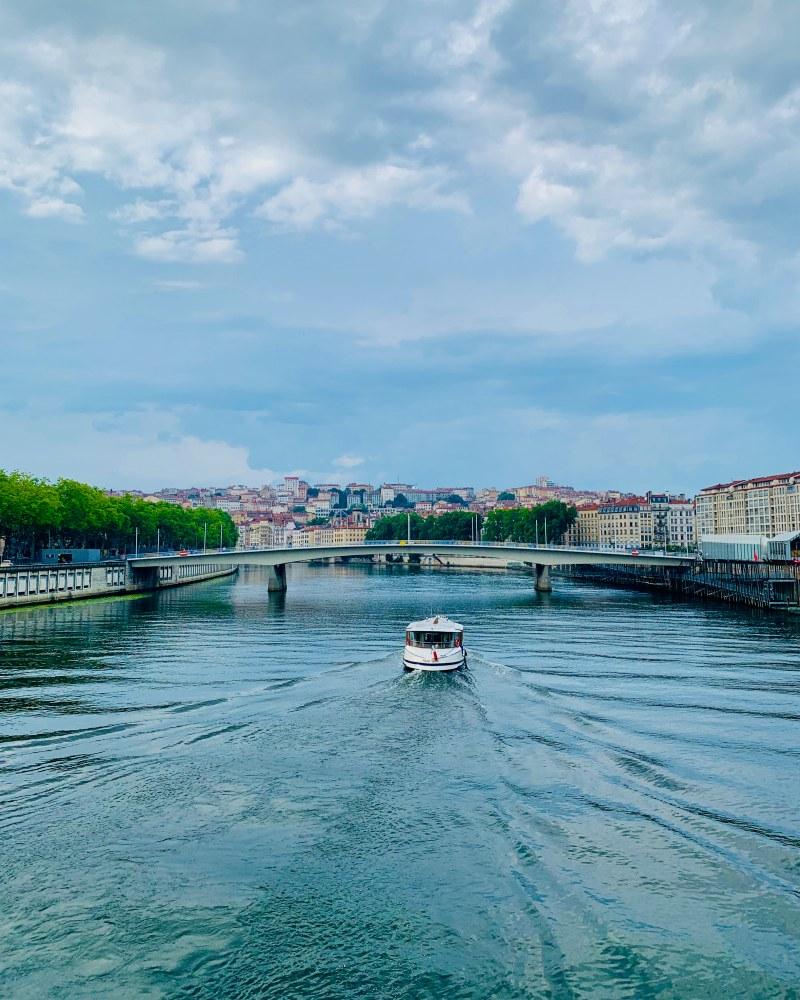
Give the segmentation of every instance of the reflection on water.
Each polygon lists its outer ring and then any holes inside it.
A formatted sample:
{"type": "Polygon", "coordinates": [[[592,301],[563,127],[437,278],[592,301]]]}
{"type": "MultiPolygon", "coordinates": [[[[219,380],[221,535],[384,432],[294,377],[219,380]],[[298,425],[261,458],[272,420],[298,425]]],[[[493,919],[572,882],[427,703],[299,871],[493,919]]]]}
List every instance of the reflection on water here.
{"type": "Polygon", "coordinates": [[[559,582],[553,595],[536,595],[524,577],[334,566],[293,568],[288,595],[268,596],[261,572],[132,600],[89,603],[0,616],[0,995],[15,997],[521,998],[536,997],[791,997],[800,987],[800,807],[800,622],[559,582]],[[402,672],[403,626],[433,609],[465,622],[471,669],[449,676],[402,672]]]}

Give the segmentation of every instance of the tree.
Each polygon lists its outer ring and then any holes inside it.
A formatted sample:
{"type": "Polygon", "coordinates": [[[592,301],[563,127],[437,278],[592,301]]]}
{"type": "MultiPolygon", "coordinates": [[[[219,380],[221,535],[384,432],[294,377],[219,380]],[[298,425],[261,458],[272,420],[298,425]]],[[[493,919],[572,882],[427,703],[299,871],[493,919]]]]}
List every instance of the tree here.
{"type": "Polygon", "coordinates": [[[406,496],[402,493],[398,493],[390,504],[395,508],[402,508],[404,509],[412,506],[406,496]]]}
{"type": "Polygon", "coordinates": [[[479,515],[466,511],[444,512],[440,515],[432,515],[425,519],[423,538],[434,540],[472,540],[474,536],[476,517],[477,517],[479,534],[482,520],[479,515]]]}
{"type": "Polygon", "coordinates": [[[552,500],[533,508],[525,508],[504,510],[496,509],[490,512],[486,519],[484,530],[484,538],[488,541],[513,541],[525,543],[555,543],[559,541],[574,522],[577,516],[577,509],[557,500],[552,500]]]}
{"type": "Polygon", "coordinates": [[[111,497],[101,490],[75,480],[61,479],[55,484],[18,473],[7,473],[0,470],[0,536],[7,538],[9,555],[34,557],[37,545],[47,538],[53,544],[68,547],[94,547],[106,550],[130,550],[138,537],[140,548],[154,547],[159,537],[162,547],[182,548],[198,544],[206,534],[209,544],[230,547],[236,544],[238,532],[228,513],[212,509],[187,510],[177,505],[161,501],[153,503],[129,496],[111,497]]]}
{"type": "Polygon", "coordinates": [[[366,540],[403,540],[408,537],[409,517],[411,528],[411,538],[422,540],[472,540],[475,522],[477,517],[479,533],[482,520],[480,516],[467,511],[455,511],[437,515],[433,515],[423,518],[416,513],[406,514],[397,514],[381,518],[367,531],[366,540]]]}
{"type": "Polygon", "coordinates": [[[467,506],[467,502],[464,498],[457,494],[451,494],[444,498],[446,503],[457,504],[461,506],[467,506]]]}
{"type": "Polygon", "coordinates": [[[409,522],[410,524],[410,538],[415,539],[426,537],[422,532],[426,521],[419,515],[415,513],[408,514],[397,514],[381,518],[367,531],[366,540],[405,540],[409,535],[409,522]]]}
{"type": "Polygon", "coordinates": [[[498,495],[497,500],[499,502],[512,502],[516,500],[515,494],[510,491],[503,491],[498,495]]]}

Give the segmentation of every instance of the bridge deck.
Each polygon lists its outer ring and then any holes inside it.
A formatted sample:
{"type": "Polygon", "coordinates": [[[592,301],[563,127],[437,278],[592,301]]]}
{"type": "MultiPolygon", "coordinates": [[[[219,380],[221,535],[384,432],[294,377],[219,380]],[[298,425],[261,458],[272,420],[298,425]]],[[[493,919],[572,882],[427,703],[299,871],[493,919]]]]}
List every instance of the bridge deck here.
{"type": "Polygon", "coordinates": [[[369,542],[346,545],[209,551],[205,553],[194,552],[184,556],[173,554],[148,554],[129,559],[131,566],[136,569],[180,563],[193,563],[276,566],[329,558],[394,554],[392,555],[477,556],[505,562],[520,562],[541,566],[613,564],[682,567],[693,565],[696,561],[695,556],[657,553],[632,553],[627,551],[528,545],[517,543],[496,544],[441,541],[369,542]]]}

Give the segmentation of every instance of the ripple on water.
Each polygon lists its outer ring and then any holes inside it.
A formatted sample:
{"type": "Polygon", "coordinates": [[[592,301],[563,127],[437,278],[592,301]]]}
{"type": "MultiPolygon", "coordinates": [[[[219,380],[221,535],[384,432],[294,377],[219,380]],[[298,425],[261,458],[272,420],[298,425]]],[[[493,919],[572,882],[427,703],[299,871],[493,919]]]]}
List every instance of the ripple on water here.
{"type": "Polygon", "coordinates": [[[18,997],[119,997],[443,998],[789,996],[800,986],[800,817],[797,776],[800,723],[800,622],[559,581],[553,595],[537,596],[524,576],[335,566],[292,568],[288,595],[269,597],[261,571],[133,601],[78,605],[0,619],[0,827],[5,855],[0,871],[0,994],[18,997]],[[466,623],[470,669],[449,676],[403,673],[399,648],[407,621],[440,609],[466,623]]]}

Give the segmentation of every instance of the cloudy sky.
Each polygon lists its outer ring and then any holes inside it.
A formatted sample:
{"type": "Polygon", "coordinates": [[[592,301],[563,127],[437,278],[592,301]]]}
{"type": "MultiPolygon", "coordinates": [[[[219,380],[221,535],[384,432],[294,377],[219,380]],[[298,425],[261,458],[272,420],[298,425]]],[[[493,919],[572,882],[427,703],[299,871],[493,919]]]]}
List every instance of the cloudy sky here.
{"type": "Polygon", "coordinates": [[[0,466],[126,487],[265,481],[292,470],[317,478],[509,485],[543,474],[574,485],[693,490],[716,480],[800,468],[800,231],[798,224],[800,165],[800,5],[792,0],[338,0],[81,0],[0,0],[0,466]]]}

